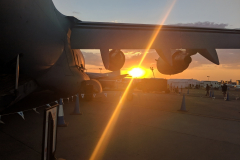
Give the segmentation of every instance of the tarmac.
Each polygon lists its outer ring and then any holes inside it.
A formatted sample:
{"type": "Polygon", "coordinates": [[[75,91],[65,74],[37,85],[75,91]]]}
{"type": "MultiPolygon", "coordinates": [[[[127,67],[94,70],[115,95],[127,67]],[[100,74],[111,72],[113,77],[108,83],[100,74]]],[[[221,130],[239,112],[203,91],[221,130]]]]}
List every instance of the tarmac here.
{"type": "MultiPolygon", "coordinates": [[[[240,99],[236,100],[239,91],[230,91],[230,101],[224,101],[220,91],[215,91],[216,98],[214,99],[204,96],[205,91],[191,89],[188,96],[186,90],[184,90],[185,96],[186,108],[188,112],[183,112],[177,111],[180,109],[183,95],[176,93],[165,94],[163,93],[150,93],[134,92],[133,101],[124,101],[115,125],[102,151],[102,156],[97,159],[110,160],[131,160],[135,159],[140,160],[177,159],[183,160],[190,159],[208,160],[213,159],[223,160],[228,159],[234,160],[239,159],[240,155],[240,99]]],[[[102,94],[97,96],[92,102],[80,101],[80,109],[83,115],[69,115],[73,112],[75,103],[70,101],[64,100],[64,120],[70,124],[66,127],[59,127],[57,135],[57,148],[56,157],[71,160],[86,160],[90,158],[101,136],[119,101],[122,92],[116,91],[107,91],[107,98],[102,94]]],[[[33,111],[24,112],[25,120],[17,114],[2,116],[1,120],[6,124],[0,124],[0,159],[3,160],[34,160],[41,159],[43,119],[43,114],[44,108],[40,108],[38,114],[33,111]]]]}

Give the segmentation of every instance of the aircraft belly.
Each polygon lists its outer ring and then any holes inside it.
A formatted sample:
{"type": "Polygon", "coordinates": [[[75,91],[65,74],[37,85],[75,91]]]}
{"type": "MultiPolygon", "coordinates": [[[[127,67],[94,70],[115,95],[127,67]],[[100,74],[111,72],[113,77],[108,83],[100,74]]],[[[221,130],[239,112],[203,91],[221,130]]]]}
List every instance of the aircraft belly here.
{"type": "Polygon", "coordinates": [[[57,66],[53,66],[50,71],[46,74],[40,78],[36,79],[36,80],[41,87],[54,91],[58,94],[61,95],[65,95],[67,96],[76,94],[79,92],[81,85],[82,82],[86,80],[90,80],[90,79],[85,73],[78,70],[77,67],[72,67],[71,70],[73,74],[71,75],[65,75],[63,71],[64,69],[63,67],[57,66]]]}
{"type": "Polygon", "coordinates": [[[36,80],[41,87],[54,91],[59,94],[64,95],[72,95],[78,93],[80,89],[81,83],[82,81],[91,79],[84,72],[83,70],[77,67],[73,61],[73,57],[70,59],[66,58],[69,57],[66,55],[71,55],[71,48],[68,48],[67,42],[65,46],[65,48],[61,55],[55,64],[49,69],[47,73],[44,74],[40,77],[36,79],[36,80]]]}

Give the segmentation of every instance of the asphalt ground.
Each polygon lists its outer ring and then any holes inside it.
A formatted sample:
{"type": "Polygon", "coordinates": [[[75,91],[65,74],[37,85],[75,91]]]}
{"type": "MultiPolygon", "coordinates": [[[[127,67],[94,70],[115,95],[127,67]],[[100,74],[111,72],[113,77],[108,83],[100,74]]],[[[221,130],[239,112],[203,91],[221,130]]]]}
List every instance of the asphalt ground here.
{"type": "MultiPolygon", "coordinates": [[[[216,98],[214,99],[204,96],[205,90],[189,90],[189,96],[184,89],[185,96],[186,108],[188,112],[182,112],[178,111],[181,106],[183,94],[172,93],[168,94],[160,93],[149,93],[135,92],[132,101],[124,101],[115,125],[114,126],[102,151],[101,158],[105,160],[152,159],[218,159],[239,159],[240,155],[240,100],[235,100],[239,91],[230,91],[230,101],[224,101],[222,95],[221,91],[215,91],[216,98]]],[[[101,136],[119,101],[122,92],[107,92],[107,98],[102,94],[97,96],[93,101],[88,102],[80,101],[80,109],[83,114],[79,116],[75,115],[69,115],[74,111],[75,103],[70,101],[64,100],[64,120],[70,124],[66,127],[58,127],[57,150],[56,157],[71,160],[84,160],[90,158],[101,136]]],[[[1,120],[6,124],[0,124],[0,159],[23,160],[41,159],[43,118],[44,107],[38,109],[39,115],[31,110],[24,112],[25,120],[17,114],[13,114],[1,117],[1,120]]],[[[40,97],[37,103],[26,103],[25,107],[33,106],[43,104],[40,97]]],[[[50,98],[45,93],[43,97],[50,98]]],[[[34,96],[30,99],[33,100],[34,96]]]]}

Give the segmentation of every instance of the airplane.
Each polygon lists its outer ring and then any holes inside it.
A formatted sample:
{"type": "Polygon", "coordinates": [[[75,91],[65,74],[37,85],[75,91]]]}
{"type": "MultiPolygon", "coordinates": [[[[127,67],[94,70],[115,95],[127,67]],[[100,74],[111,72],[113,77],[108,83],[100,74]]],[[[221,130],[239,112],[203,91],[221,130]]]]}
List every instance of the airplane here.
{"type": "MultiPolygon", "coordinates": [[[[214,63],[219,64],[216,49],[240,49],[240,30],[228,29],[199,28],[195,27],[184,27],[161,25],[135,24],[92,22],[85,22],[71,16],[66,16],[59,12],[51,0],[36,0],[32,1],[28,0],[9,0],[0,2],[0,30],[1,34],[0,41],[0,69],[1,81],[6,80],[1,84],[1,100],[7,102],[0,106],[0,111],[8,106],[13,104],[38,89],[47,89],[52,91],[61,96],[69,96],[78,93],[84,81],[89,81],[90,77],[85,72],[85,61],[80,49],[100,49],[101,54],[104,66],[107,70],[114,71],[121,69],[125,61],[125,57],[121,49],[146,49],[154,34],[158,34],[149,49],[155,49],[159,56],[157,67],[160,72],[166,74],[175,74],[185,70],[191,62],[191,56],[198,53],[214,63]],[[156,32],[160,26],[160,32],[156,32]]],[[[99,85],[97,82],[93,85],[99,85]]]]}
{"type": "Polygon", "coordinates": [[[86,72],[86,73],[90,78],[91,79],[96,79],[101,80],[99,79],[104,80],[115,80],[122,79],[129,76],[127,75],[129,74],[122,74],[121,76],[120,71],[121,70],[119,70],[115,71],[106,73],[100,73],[90,72],[86,72]]]}
{"type": "Polygon", "coordinates": [[[116,83],[117,82],[118,82],[122,80],[123,78],[128,77],[130,76],[127,74],[122,74],[121,76],[120,72],[121,74],[120,70],[118,70],[116,71],[105,73],[99,73],[87,72],[85,73],[89,76],[90,80],[86,82],[88,83],[86,84],[93,85],[94,85],[94,89],[97,93],[101,93],[102,92],[102,88],[107,88],[105,87],[114,88],[116,83]],[[100,83],[101,88],[99,88],[95,85],[93,84],[96,83],[97,80],[97,83],[100,83]]]}

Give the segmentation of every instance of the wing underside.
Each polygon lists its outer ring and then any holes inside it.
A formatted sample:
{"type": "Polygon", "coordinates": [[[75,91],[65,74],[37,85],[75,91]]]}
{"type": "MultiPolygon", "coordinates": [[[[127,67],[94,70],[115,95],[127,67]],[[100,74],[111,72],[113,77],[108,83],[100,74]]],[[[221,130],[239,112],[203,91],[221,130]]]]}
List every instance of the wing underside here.
{"type": "Polygon", "coordinates": [[[185,49],[189,52],[187,56],[195,55],[193,54],[199,53],[210,61],[216,64],[219,64],[219,62],[217,54],[216,49],[240,49],[240,30],[226,29],[203,28],[191,27],[185,27],[161,25],[132,24],[114,23],[86,22],[76,22],[72,29],[71,40],[71,47],[74,49],[100,49],[102,57],[103,62],[106,69],[108,69],[110,64],[109,49],[155,49],[161,58],[171,66],[173,65],[173,52],[170,51],[173,49],[185,49]]]}
{"type": "Polygon", "coordinates": [[[114,49],[146,49],[144,48],[155,49],[167,48],[178,49],[204,49],[208,48],[221,49],[236,49],[240,48],[240,30],[223,29],[203,28],[189,27],[167,26],[154,25],[136,24],[103,23],[93,22],[78,22],[73,26],[72,30],[71,41],[71,45],[73,49],[99,49],[103,48],[114,49]],[[155,34],[157,36],[151,45],[150,44],[154,37],[155,34]]]}

